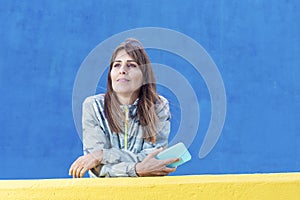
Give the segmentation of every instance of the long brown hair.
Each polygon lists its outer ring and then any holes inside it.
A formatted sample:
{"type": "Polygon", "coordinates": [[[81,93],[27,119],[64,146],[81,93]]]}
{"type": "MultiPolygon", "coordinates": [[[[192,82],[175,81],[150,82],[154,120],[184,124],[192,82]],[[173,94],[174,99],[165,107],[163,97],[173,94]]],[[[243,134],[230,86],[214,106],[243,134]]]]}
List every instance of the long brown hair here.
{"type": "Polygon", "coordinates": [[[110,69],[108,74],[107,85],[107,91],[105,97],[104,112],[111,130],[116,133],[121,133],[122,129],[122,122],[124,119],[124,114],[123,116],[118,99],[112,87],[112,82],[110,73],[117,54],[121,50],[125,50],[128,55],[133,59],[134,59],[139,66],[142,72],[143,76],[143,84],[139,91],[137,109],[137,116],[142,127],[143,131],[143,136],[147,141],[156,142],[156,136],[158,119],[157,115],[155,111],[155,103],[160,99],[156,92],[156,82],[153,70],[148,56],[142,45],[137,39],[129,38],[119,45],[114,51],[111,58],[110,65],[110,69]]]}

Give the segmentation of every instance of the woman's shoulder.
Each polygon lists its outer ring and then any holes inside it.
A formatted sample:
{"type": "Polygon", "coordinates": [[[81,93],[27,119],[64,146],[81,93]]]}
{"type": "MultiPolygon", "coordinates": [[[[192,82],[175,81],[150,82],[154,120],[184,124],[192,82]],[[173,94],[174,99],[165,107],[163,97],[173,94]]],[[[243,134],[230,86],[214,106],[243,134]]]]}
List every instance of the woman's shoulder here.
{"type": "Polygon", "coordinates": [[[169,103],[167,99],[163,96],[162,95],[158,95],[158,101],[157,99],[156,104],[157,106],[161,105],[165,105],[169,103]]]}
{"type": "Polygon", "coordinates": [[[167,108],[168,110],[169,105],[169,101],[163,96],[162,95],[158,95],[159,98],[158,99],[156,102],[156,111],[160,111],[167,108]]]}
{"type": "Polygon", "coordinates": [[[164,96],[160,95],[158,95],[159,99],[158,102],[164,103],[168,103],[168,101],[164,96]]]}
{"type": "Polygon", "coordinates": [[[103,94],[99,94],[86,97],[83,103],[84,104],[90,104],[96,101],[98,101],[102,103],[103,101],[104,103],[104,99],[105,95],[103,92],[103,94]]]}
{"type": "Polygon", "coordinates": [[[157,115],[161,120],[161,118],[165,118],[169,119],[170,117],[170,113],[169,102],[164,96],[160,95],[158,95],[159,99],[156,101],[155,110],[157,115]]]}

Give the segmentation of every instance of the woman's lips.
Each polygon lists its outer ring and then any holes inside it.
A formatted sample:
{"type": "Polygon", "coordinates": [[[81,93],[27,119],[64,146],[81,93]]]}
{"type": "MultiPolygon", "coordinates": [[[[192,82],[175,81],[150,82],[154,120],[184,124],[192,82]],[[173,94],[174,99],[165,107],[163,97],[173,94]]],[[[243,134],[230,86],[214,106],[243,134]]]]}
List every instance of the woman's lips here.
{"type": "Polygon", "coordinates": [[[116,81],[120,82],[128,82],[129,80],[125,78],[121,78],[116,81]]]}

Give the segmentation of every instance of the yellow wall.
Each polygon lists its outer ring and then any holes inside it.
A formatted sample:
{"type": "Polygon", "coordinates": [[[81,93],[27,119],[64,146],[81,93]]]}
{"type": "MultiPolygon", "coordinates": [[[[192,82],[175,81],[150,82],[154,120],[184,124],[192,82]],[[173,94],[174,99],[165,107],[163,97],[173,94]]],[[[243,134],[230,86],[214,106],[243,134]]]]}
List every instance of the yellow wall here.
{"type": "Polygon", "coordinates": [[[4,200],[15,199],[86,199],[128,199],[132,200],[137,199],[141,200],[152,199],[166,199],[173,200],[177,199],[181,200],[192,199],[216,199],[220,200],[227,199],[237,199],[241,200],[246,199],[300,199],[300,173],[283,173],[281,174],[260,174],[238,175],[216,175],[184,176],[153,177],[141,178],[121,178],[99,179],[59,179],[37,180],[0,180],[0,199],[6,199],[4,200]]]}

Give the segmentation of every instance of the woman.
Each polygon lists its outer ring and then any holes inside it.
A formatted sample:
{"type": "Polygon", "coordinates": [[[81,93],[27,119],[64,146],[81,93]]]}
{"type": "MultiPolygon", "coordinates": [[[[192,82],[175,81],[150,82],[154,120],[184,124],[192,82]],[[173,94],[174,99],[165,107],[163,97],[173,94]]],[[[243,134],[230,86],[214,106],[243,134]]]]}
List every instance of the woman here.
{"type": "Polygon", "coordinates": [[[83,177],[88,170],[91,177],[108,177],[131,176],[159,176],[166,175],[176,170],[176,168],[170,168],[165,166],[169,164],[178,161],[178,159],[158,160],[154,157],[167,146],[170,129],[170,115],[168,102],[164,97],[160,96],[156,93],[156,85],[154,75],[150,61],[141,43],[135,39],[128,39],[116,48],[112,56],[108,76],[106,93],[93,96],[86,99],[83,104],[83,115],[82,119],[83,127],[83,143],[84,155],[79,157],[70,167],[69,174],[75,177],[83,177]]]}

